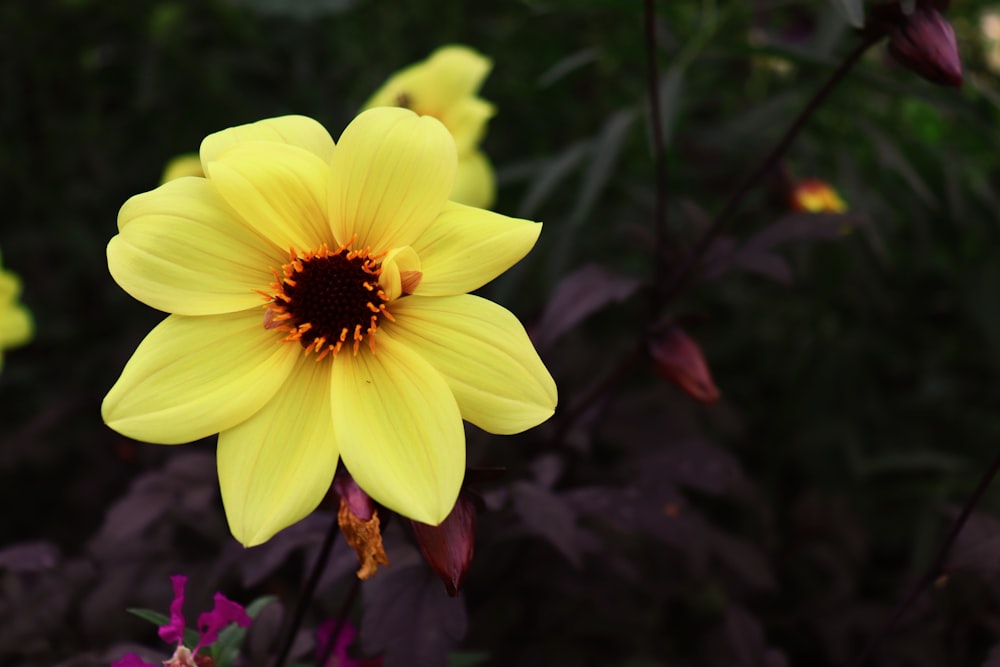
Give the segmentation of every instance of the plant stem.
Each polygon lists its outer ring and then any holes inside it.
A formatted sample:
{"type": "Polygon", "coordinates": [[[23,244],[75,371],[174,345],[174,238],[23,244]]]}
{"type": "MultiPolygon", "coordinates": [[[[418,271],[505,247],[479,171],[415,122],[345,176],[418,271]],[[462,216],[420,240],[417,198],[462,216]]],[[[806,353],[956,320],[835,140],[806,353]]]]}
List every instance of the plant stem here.
{"type": "Polygon", "coordinates": [[[295,638],[302,624],[305,614],[314,595],[320,579],[328,563],[339,529],[339,525],[335,515],[318,554],[318,555],[300,596],[290,622],[285,632],[284,639],[275,661],[272,667],[284,667],[292,647],[295,638]]]}
{"type": "MultiPolygon", "coordinates": [[[[659,76],[657,62],[656,17],[655,0],[645,0],[644,24],[645,28],[645,44],[647,59],[647,79],[649,103],[650,125],[652,131],[655,172],[655,184],[656,194],[655,198],[654,221],[656,244],[656,257],[662,257],[665,252],[667,243],[667,168],[665,156],[663,129],[661,123],[661,117],[659,87],[659,76]]],[[[664,262],[657,261],[657,283],[664,277],[665,269],[664,262]]]]}
{"type": "Polygon", "coordinates": [[[979,481],[973,492],[966,501],[943,543],[940,547],[933,562],[920,579],[916,581],[907,594],[873,636],[852,664],[853,667],[862,667],[880,643],[899,623],[908,609],[924,590],[945,573],[946,561],[950,551],[972,512],[995,477],[1000,470],[1000,454],[998,454],[979,481]]]}
{"type": "Polygon", "coordinates": [[[816,110],[820,107],[830,93],[868,49],[882,38],[883,34],[865,35],[861,41],[847,56],[834,71],[820,89],[816,92],[776,144],[756,168],[731,193],[716,217],[677,270],[672,280],[662,294],[661,303],[666,305],[683,291],[705,253],[719,234],[723,231],[747,193],[768,173],[775,167],[816,110]]]}
{"type": "Polygon", "coordinates": [[[352,585],[346,596],[336,617],[334,626],[332,630],[327,644],[317,662],[317,667],[325,667],[331,656],[334,650],[341,632],[346,623],[347,617],[360,589],[360,584],[361,580],[356,576],[352,578],[352,585]]]}

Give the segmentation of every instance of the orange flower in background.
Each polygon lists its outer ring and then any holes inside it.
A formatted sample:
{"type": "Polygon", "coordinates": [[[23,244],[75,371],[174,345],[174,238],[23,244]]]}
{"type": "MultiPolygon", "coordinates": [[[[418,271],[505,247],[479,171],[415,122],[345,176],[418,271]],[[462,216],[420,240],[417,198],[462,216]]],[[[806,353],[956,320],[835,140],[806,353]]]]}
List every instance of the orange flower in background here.
{"type": "Polygon", "coordinates": [[[831,186],[822,180],[814,179],[802,179],[795,184],[790,195],[790,207],[796,211],[819,213],[820,212],[833,212],[840,213],[847,210],[847,204],[831,186]]]}

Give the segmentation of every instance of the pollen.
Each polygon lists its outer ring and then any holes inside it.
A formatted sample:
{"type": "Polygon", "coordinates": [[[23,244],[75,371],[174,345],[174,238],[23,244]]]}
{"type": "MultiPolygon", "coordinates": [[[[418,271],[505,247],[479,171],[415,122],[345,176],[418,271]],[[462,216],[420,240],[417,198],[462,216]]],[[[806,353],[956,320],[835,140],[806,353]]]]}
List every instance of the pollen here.
{"type": "Polygon", "coordinates": [[[331,355],[335,358],[344,346],[351,347],[355,356],[366,339],[371,350],[375,351],[375,336],[381,316],[393,320],[386,307],[388,298],[377,282],[381,272],[380,255],[372,255],[370,249],[352,250],[349,243],[332,250],[325,245],[300,254],[293,249],[289,250],[289,261],[278,271],[274,271],[275,279],[270,292],[260,292],[267,300],[263,327],[287,332],[283,342],[300,342],[306,354],[316,354],[317,361],[331,355]]]}

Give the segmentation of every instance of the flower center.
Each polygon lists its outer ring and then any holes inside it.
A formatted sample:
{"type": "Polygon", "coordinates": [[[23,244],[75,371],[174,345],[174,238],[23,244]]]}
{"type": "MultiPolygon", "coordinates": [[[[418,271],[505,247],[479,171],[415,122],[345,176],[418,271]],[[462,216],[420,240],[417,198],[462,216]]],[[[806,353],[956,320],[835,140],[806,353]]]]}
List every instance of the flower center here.
{"type": "Polygon", "coordinates": [[[288,331],[285,342],[299,341],[307,353],[317,353],[317,361],[332,353],[334,358],[345,344],[352,345],[355,356],[366,336],[373,352],[375,348],[375,336],[380,316],[393,319],[386,307],[388,298],[377,282],[382,268],[378,261],[383,255],[372,256],[369,249],[350,250],[348,244],[331,251],[326,245],[300,255],[292,248],[289,262],[283,266],[281,274],[275,271],[275,282],[271,285],[272,293],[261,292],[269,301],[264,319],[264,328],[288,331]]]}

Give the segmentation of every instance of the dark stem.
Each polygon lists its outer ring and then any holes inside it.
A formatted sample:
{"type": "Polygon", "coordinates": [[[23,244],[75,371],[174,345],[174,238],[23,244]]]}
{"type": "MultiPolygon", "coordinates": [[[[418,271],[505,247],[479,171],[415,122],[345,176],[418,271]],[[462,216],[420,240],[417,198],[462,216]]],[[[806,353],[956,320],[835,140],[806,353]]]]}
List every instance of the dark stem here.
{"type": "Polygon", "coordinates": [[[636,360],[640,358],[647,336],[641,335],[635,346],[628,350],[602,379],[591,387],[589,391],[581,398],[568,407],[565,413],[559,416],[559,422],[552,437],[550,442],[559,442],[564,438],[576,419],[585,412],[589,407],[612,389],[623,377],[636,360]]]}
{"type": "Polygon", "coordinates": [[[284,639],[275,661],[272,667],[284,667],[292,647],[295,638],[302,624],[306,612],[312,600],[321,577],[328,563],[339,529],[339,525],[335,515],[334,516],[312,569],[300,595],[290,623],[285,631],[284,639]]]}
{"type": "Polygon", "coordinates": [[[862,667],[881,642],[898,624],[914,601],[935,581],[945,572],[946,562],[949,552],[971,514],[992,481],[1000,470],[1000,454],[998,454],[982,477],[971,495],[966,501],[943,543],[940,547],[934,560],[921,578],[915,582],[907,594],[868,642],[865,648],[852,664],[853,667],[862,667]]]}
{"type": "Polygon", "coordinates": [[[317,662],[317,667],[325,667],[333,652],[343,628],[345,626],[347,617],[359,592],[361,580],[355,576],[352,582],[351,588],[346,596],[336,617],[335,624],[330,635],[329,640],[317,662]]]}
{"type": "MultiPolygon", "coordinates": [[[[666,250],[667,240],[667,168],[665,156],[663,130],[661,124],[661,117],[657,60],[657,53],[655,0],[645,0],[644,22],[645,26],[645,42],[647,58],[647,79],[649,102],[650,124],[652,132],[655,169],[655,184],[656,190],[654,216],[654,221],[656,240],[656,257],[661,258],[666,250]]],[[[657,261],[657,283],[661,282],[665,272],[664,261],[657,261]]]]}
{"type": "Polygon", "coordinates": [[[665,305],[678,296],[689,281],[704,254],[718,235],[723,231],[747,193],[767,174],[775,167],[816,110],[820,107],[829,94],[846,75],[867,49],[882,38],[882,34],[866,35],[840,64],[825,83],[813,96],[776,144],[752,173],[744,179],[730,195],[711,224],[674,274],[674,278],[666,288],[661,298],[661,303],[665,305]]]}

